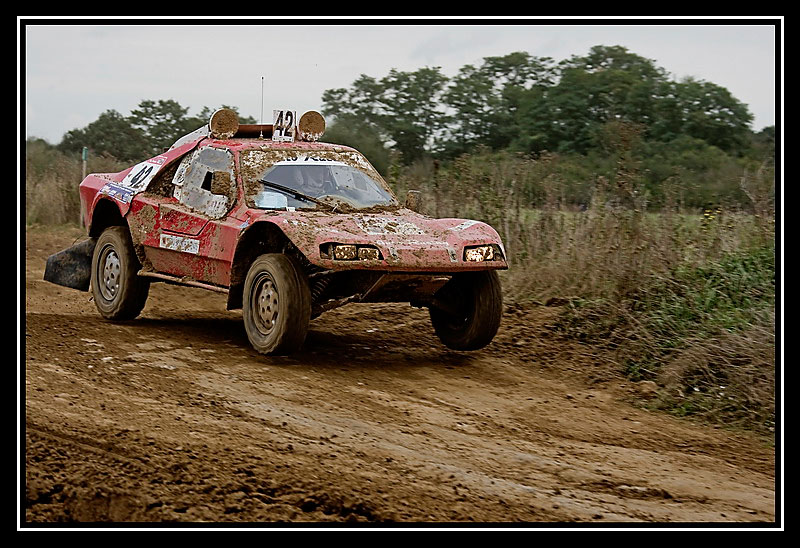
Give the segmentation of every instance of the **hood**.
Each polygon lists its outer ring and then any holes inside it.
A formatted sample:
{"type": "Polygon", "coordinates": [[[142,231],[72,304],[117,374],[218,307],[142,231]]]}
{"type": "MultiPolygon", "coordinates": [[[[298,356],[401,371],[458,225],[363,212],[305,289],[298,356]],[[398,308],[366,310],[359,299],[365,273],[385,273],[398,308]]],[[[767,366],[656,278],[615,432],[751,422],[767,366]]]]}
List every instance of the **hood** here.
{"type": "Polygon", "coordinates": [[[305,211],[261,213],[255,220],[264,220],[277,224],[289,238],[313,264],[330,269],[350,269],[355,268],[423,271],[443,271],[471,269],[505,268],[505,261],[491,261],[492,265],[488,263],[466,263],[463,259],[465,245],[498,244],[505,257],[505,251],[498,233],[488,224],[474,220],[447,218],[434,219],[406,209],[400,209],[393,212],[332,214],[328,212],[305,211]],[[383,259],[377,261],[335,261],[320,254],[320,247],[327,243],[368,245],[378,247],[383,259]]]}

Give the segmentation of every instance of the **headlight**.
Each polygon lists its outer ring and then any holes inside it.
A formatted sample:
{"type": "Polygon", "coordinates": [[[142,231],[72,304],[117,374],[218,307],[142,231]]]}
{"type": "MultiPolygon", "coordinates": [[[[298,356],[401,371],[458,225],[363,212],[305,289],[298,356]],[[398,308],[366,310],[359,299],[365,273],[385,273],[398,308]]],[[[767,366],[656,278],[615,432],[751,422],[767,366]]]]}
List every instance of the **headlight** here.
{"type": "Polygon", "coordinates": [[[380,258],[380,254],[377,248],[367,247],[358,247],[358,255],[359,259],[364,260],[377,260],[380,258]]]}
{"type": "Polygon", "coordinates": [[[339,260],[378,260],[382,259],[381,254],[377,247],[364,245],[327,243],[320,246],[320,256],[323,258],[339,260]]]}
{"type": "Polygon", "coordinates": [[[353,245],[333,245],[333,255],[334,259],[341,260],[352,260],[356,259],[357,255],[357,246],[353,245]]]}
{"type": "Polygon", "coordinates": [[[486,244],[488,245],[473,246],[465,248],[464,256],[464,260],[470,262],[478,262],[498,260],[502,260],[503,256],[499,246],[495,244],[486,244]]]}

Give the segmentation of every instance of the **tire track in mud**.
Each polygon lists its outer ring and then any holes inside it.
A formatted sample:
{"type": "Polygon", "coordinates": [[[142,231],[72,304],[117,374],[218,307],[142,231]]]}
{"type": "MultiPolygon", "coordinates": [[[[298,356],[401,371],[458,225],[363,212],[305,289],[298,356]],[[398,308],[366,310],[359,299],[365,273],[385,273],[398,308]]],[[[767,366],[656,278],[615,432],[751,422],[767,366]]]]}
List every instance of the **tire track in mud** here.
{"type": "MultiPolygon", "coordinates": [[[[599,516],[618,521],[662,519],[666,514],[665,505],[683,505],[682,510],[711,521],[719,517],[715,512],[721,507],[736,514],[738,505],[731,506],[723,499],[710,502],[707,496],[692,494],[702,485],[672,481],[659,476],[650,483],[606,464],[606,458],[614,458],[621,464],[630,459],[636,473],[641,474],[641,463],[659,464],[668,473],[675,470],[676,455],[658,455],[642,450],[573,442],[550,436],[504,436],[495,434],[503,429],[486,428],[490,434],[459,428],[459,407],[438,398],[429,400],[365,390],[357,399],[361,403],[359,420],[354,420],[337,400],[327,400],[325,405],[306,406],[306,395],[297,396],[298,389],[273,389],[270,395],[243,390],[239,385],[239,392],[228,397],[234,405],[263,420],[265,416],[257,412],[265,398],[277,398],[281,403],[281,412],[291,418],[288,428],[299,440],[334,439],[334,448],[352,461],[391,462],[397,464],[399,473],[432,483],[454,483],[453,491],[478,493],[486,500],[502,504],[509,500],[526,505],[531,515],[547,513],[558,521],[595,519],[599,516]],[[413,409],[418,419],[399,420],[389,412],[390,408],[413,409]],[[554,499],[560,500],[554,510],[550,509],[554,499]],[[589,459],[578,456],[587,452],[589,459]],[[627,499],[636,499],[632,505],[627,499]]],[[[769,497],[765,492],[767,505],[760,503],[742,508],[749,515],[768,515],[769,497]]],[[[723,484],[725,480],[721,477],[713,480],[723,484]]]]}

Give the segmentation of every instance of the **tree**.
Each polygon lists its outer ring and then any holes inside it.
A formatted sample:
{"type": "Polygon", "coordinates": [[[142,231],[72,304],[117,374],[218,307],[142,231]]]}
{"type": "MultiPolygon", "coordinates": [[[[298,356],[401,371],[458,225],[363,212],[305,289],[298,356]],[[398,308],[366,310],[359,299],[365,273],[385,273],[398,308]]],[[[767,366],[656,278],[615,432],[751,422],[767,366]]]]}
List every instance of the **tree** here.
{"type": "MultiPolygon", "coordinates": [[[[173,100],[142,100],[127,118],[114,110],[109,110],[100,115],[97,120],[83,128],[71,130],[65,134],[57,148],[66,152],[79,152],[85,145],[95,154],[107,154],[119,160],[130,162],[137,162],[156,155],[167,149],[179,138],[207,124],[215,109],[204,106],[196,116],[187,116],[188,109],[173,100]]],[[[239,120],[241,124],[253,124],[257,121],[252,117],[240,115],[239,120]]],[[[236,111],[236,107],[223,106],[219,108],[229,108],[236,111]]]]}
{"type": "Polygon", "coordinates": [[[383,122],[395,144],[395,148],[401,153],[405,162],[410,163],[422,156],[424,151],[431,151],[434,147],[434,141],[445,124],[444,116],[439,107],[439,99],[447,78],[440,73],[439,67],[430,68],[426,67],[412,73],[393,70],[381,80],[383,91],[380,101],[385,111],[383,122]]]}
{"type": "MultiPolygon", "coordinates": [[[[174,100],[144,100],[139,103],[138,108],[131,112],[129,119],[132,126],[141,130],[150,145],[151,155],[156,155],[167,149],[179,138],[207,124],[212,114],[217,110],[204,106],[196,116],[187,116],[188,108],[182,106],[174,100]]],[[[253,124],[257,121],[252,117],[239,115],[240,124],[253,124]]],[[[224,105],[218,108],[227,108],[239,112],[236,107],[224,105]]]]}
{"type": "Polygon", "coordinates": [[[451,158],[483,145],[495,151],[506,149],[537,153],[547,150],[567,154],[584,154],[602,150],[607,128],[618,122],[641,128],[643,141],[671,142],[684,136],[702,140],[724,152],[740,154],[754,142],[749,128],[752,118],[746,106],[737,100],[723,86],[689,79],[676,83],[655,61],[636,54],[621,46],[597,45],[585,55],[575,55],[558,63],[548,57],[535,57],[523,51],[484,59],[480,65],[466,64],[451,80],[444,77],[437,68],[408,72],[391,71],[385,78],[378,79],[362,74],[351,87],[328,90],[323,94],[324,114],[336,117],[349,117],[360,120],[393,149],[402,153],[405,164],[425,153],[451,158]]]}
{"type": "Polygon", "coordinates": [[[327,90],[322,95],[323,106],[321,111],[327,116],[338,117],[351,116],[362,120],[377,127],[383,127],[380,109],[380,99],[383,92],[383,86],[374,78],[363,74],[354,81],[350,89],[342,88],[327,90]]]}
{"type": "Polygon", "coordinates": [[[751,134],[751,144],[752,154],[760,161],[764,161],[765,159],[774,161],[775,153],[775,125],[764,127],[760,132],[751,134]]]}
{"type": "Polygon", "coordinates": [[[331,143],[349,146],[361,152],[380,173],[386,175],[390,163],[390,151],[383,144],[380,137],[373,126],[361,119],[350,115],[340,115],[326,129],[324,136],[324,141],[331,143]]]}
{"type": "Polygon", "coordinates": [[[515,144],[519,148],[531,150],[546,149],[555,151],[584,153],[600,144],[598,140],[606,123],[617,120],[649,127],[653,120],[661,86],[667,79],[666,72],[650,60],[635,54],[620,46],[594,46],[586,56],[573,56],[558,65],[558,82],[541,93],[522,96],[520,108],[520,126],[523,135],[535,135],[536,139],[518,139],[515,144]]]}
{"type": "Polygon", "coordinates": [[[682,135],[686,135],[703,140],[712,145],[729,152],[741,152],[748,143],[749,127],[752,121],[752,116],[746,105],[735,99],[726,88],[712,83],[688,78],[680,82],[672,82],[666,86],[669,91],[659,106],[657,119],[652,125],[652,138],[666,140],[682,135]]]}
{"type": "Polygon", "coordinates": [[[323,93],[323,113],[328,116],[361,120],[402,155],[404,163],[410,163],[435,148],[437,138],[444,126],[444,117],[439,106],[439,99],[447,79],[438,67],[430,68],[426,67],[413,72],[404,72],[393,69],[381,81],[362,74],[355,82],[350,90],[342,88],[327,90],[323,93]]]}
{"type": "Polygon", "coordinates": [[[451,155],[461,153],[478,145],[487,146],[495,151],[505,148],[520,134],[519,119],[520,108],[533,96],[539,96],[544,89],[552,85],[556,74],[553,60],[546,57],[535,57],[525,52],[515,52],[505,56],[485,57],[481,66],[465,65],[452,80],[443,97],[444,102],[452,111],[447,150],[451,155]]]}
{"type": "Polygon", "coordinates": [[[142,131],[150,147],[151,156],[158,154],[167,149],[180,137],[198,128],[194,120],[186,118],[188,110],[173,100],[144,100],[139,103],[138,108],[131,112],[129,119],[132,126],[142,131]]]}
{"type": "Polygon", "coordinates": [[[151,156],[150,149],[146,136],[141,130],[133,127],[128,119],[114,110],[108,110],[101,114],[96,121],[92,122],[84,128],[72,130],[65,134],[58,146],[60,151],[78,153],[85,145],[96,155],[106,154],[125,161],[132,162],[140,161],[151,156]]]}
{"type": "Polygon", "coordinates": [[[215,111],[222,109],[229,109],[234,111],[237,113],[240,124],[255,124],[259,123],[256,119],[250,116],[244,116],[239,113],[237,107],[225,105],[221,105],[219,108],[213,109],[207,106],[204,106],[197,115],[186,119],[183,125],[186,127],[193,128],[189,131],[193,131],[207,124],[215,111]]]}

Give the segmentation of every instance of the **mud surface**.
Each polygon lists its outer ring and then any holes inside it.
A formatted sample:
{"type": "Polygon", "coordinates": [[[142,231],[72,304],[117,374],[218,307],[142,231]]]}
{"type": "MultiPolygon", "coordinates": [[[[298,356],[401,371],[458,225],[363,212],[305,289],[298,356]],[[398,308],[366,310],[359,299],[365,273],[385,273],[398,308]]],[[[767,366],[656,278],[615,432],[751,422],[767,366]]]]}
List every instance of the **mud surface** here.
{"type": "Polygon", "coordinates": [[[21,389],[24,411],[21,525],[49,522],[201,522],[392,524],[425,522],[460,523],[667,523],[775,522],[774,448],[751,435],[716,429],[644,410],[628,403],[639,392],[591,349],[560,340],[550,327],[558,308],[507,309],[498,337],[484,352],[449,352],[435,337],[426,312],[403,305],[351,305],[314,319],[303,351],[290,358],[264,358],[249,347],[239,313],[225,311],[225,295],[155,283],[141,318],[127,323],[104,322],[85,293],[42,282],[45,257],[70,245],[79,234],[31,229],[26,236],[25,316],[20,335],[25,363],[21,389]]]}

